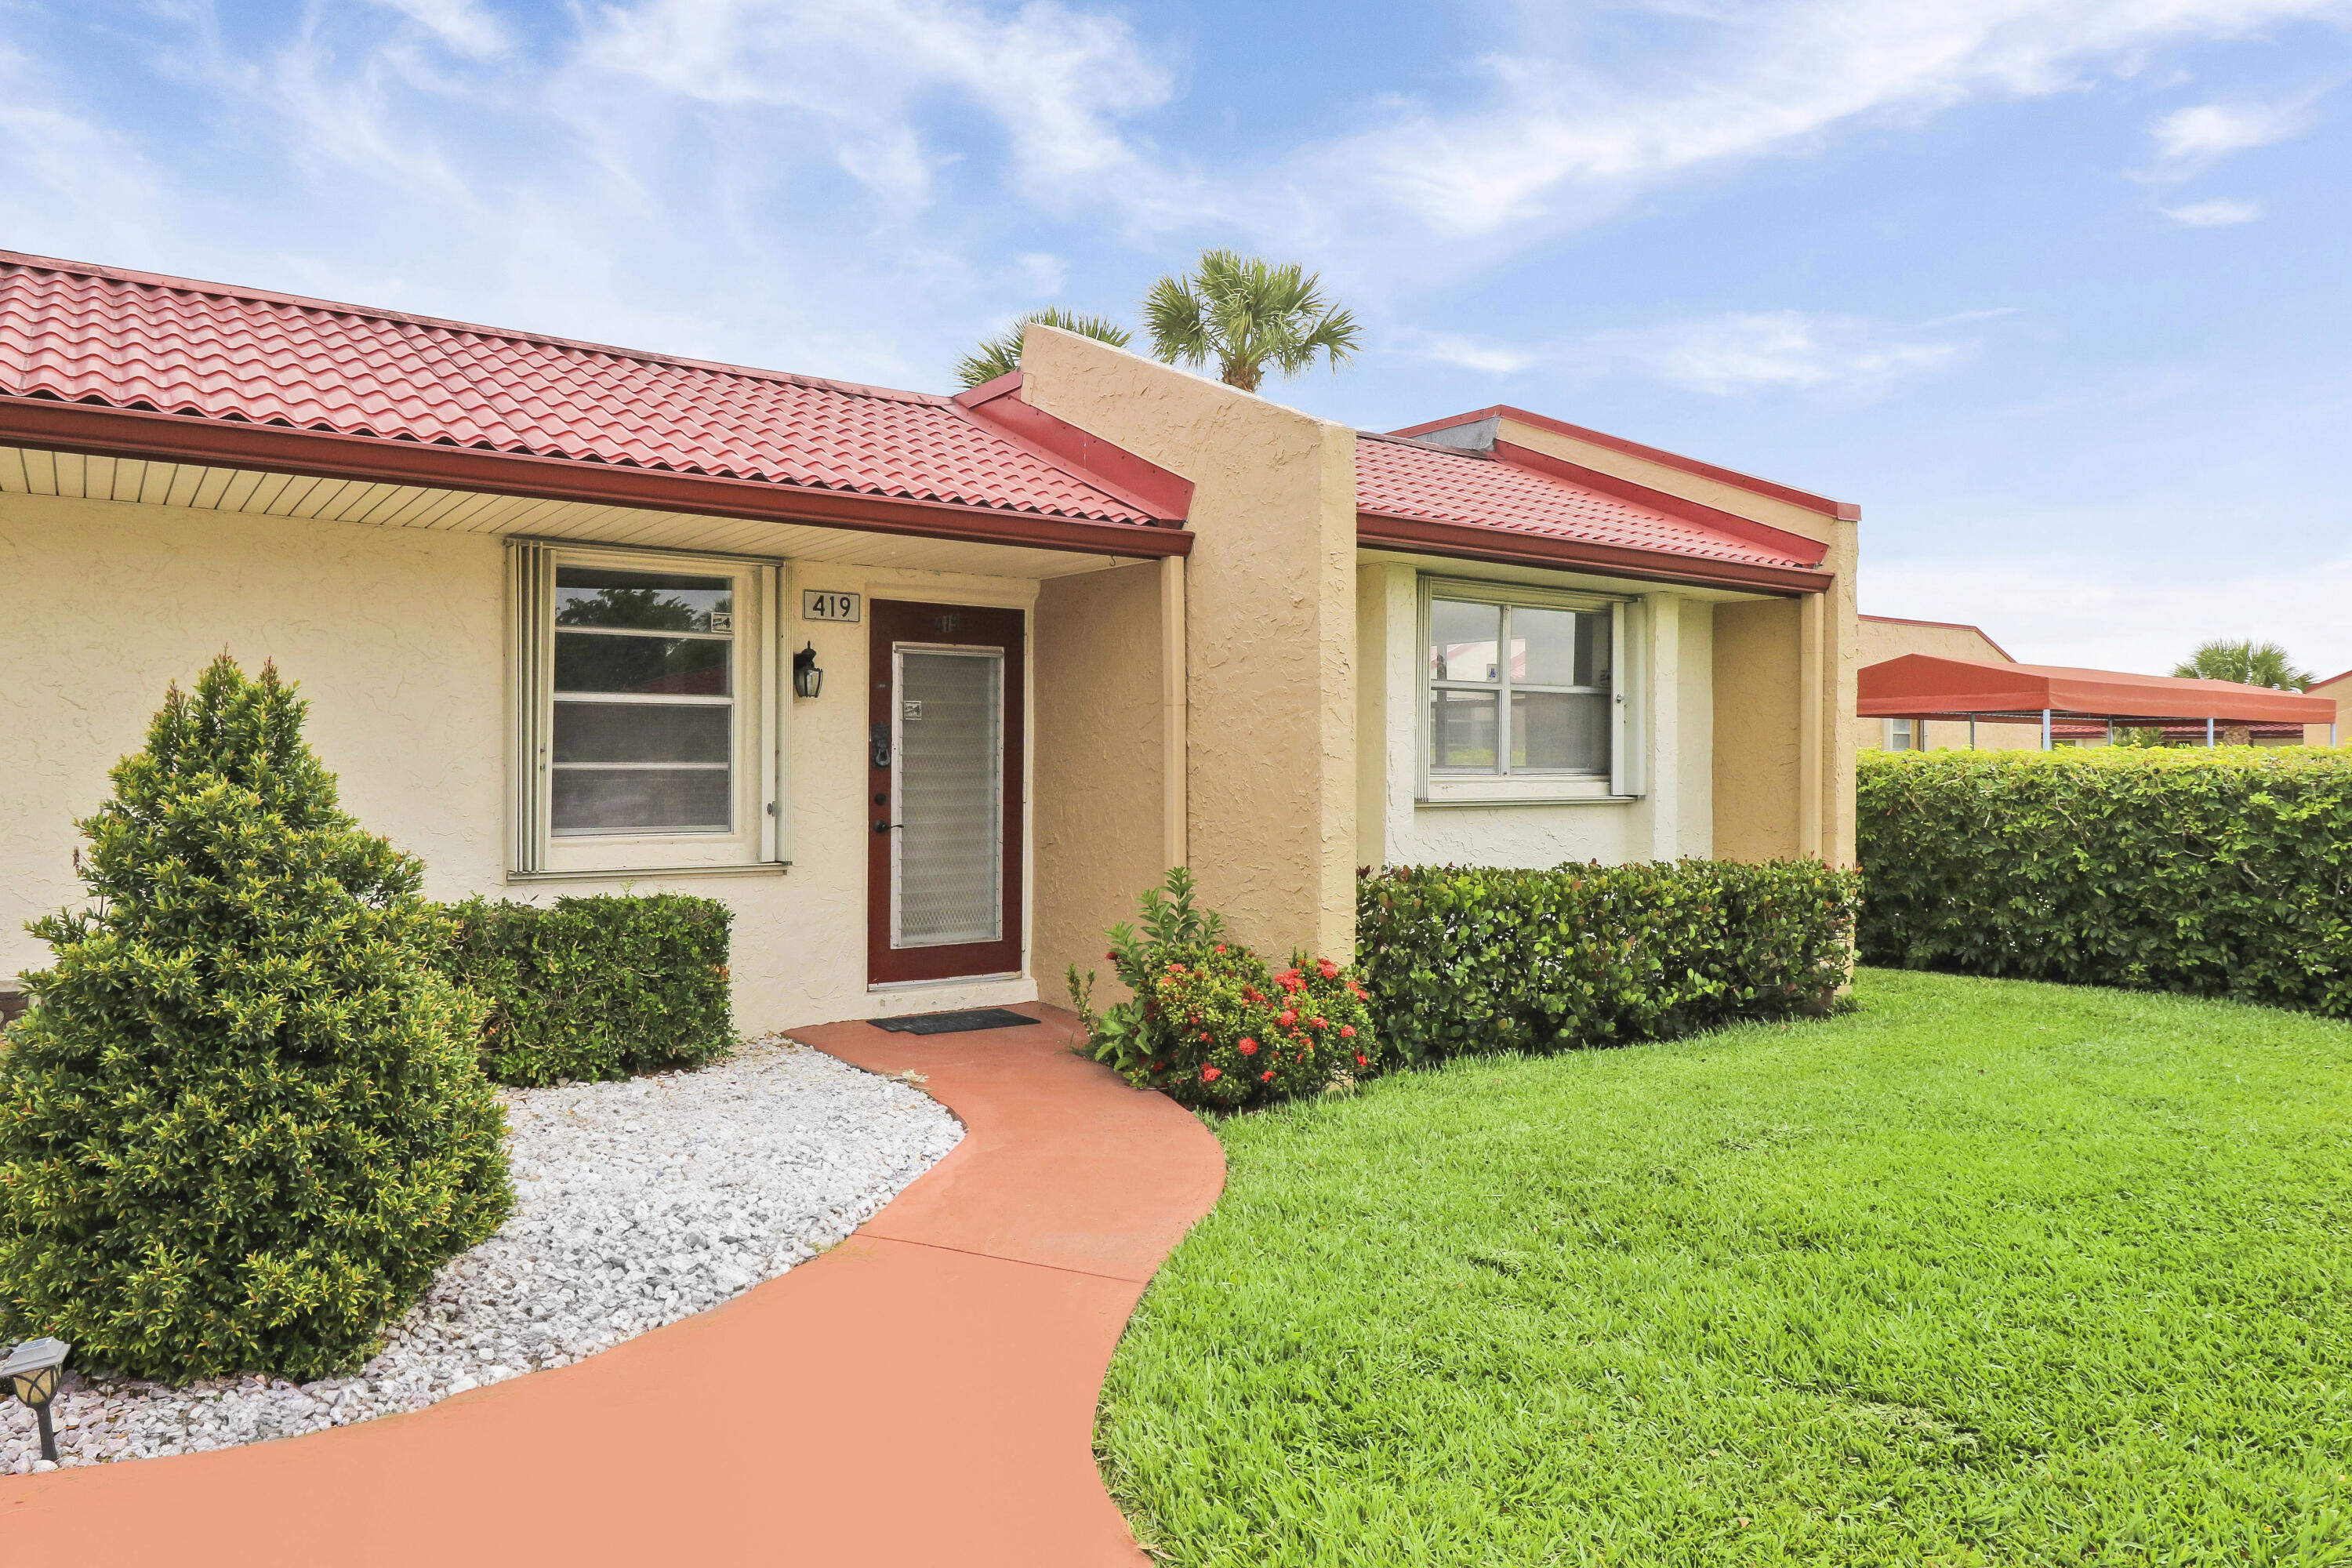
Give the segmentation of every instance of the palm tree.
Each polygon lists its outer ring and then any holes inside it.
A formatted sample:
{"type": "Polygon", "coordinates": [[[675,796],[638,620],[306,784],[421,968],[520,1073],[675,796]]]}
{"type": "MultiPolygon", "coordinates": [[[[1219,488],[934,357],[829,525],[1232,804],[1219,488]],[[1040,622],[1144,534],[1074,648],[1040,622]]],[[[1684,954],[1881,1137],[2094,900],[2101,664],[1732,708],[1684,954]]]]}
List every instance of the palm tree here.
{"type": "Polygon", "coordinates": [[[982,341],[977,351],[959,362],[956,373],[964,388],[976,386],[1018,369],[1024,331],[1029,324],[1040,324],[1076,333],[1120,348],[1130,343],[1132,333],[1104,317],[1082,315],[1053,307],[1026,313],[1017,319],[1004,333],[982,341]]]}
{"type": "Polygon", "coordinates": [[[1286,377],[1308,369],[1320,353],[1335,370],[1361,344],[1362,329],[1350,311],[1326,304],[1319,287],[1319,274],[1306,274],[1299,263],[1276,264],[1220,248],[1203,251],[1196,271],[1188,277],[1164,277],[1149,291],[1142,307],[1155,357],[1165,363],[1198,366],[1214,357],[1223,384],[1255,393],[1268,367],[1286,377]]]}
{"type": "Polygon", "coordinates": [[[2305,690],[2315,679],[2311,673],[2296,668],[2285,649],[2274,643],[2219,639],[2200,644],[2189,659],[2177,664],[2171,674],[2177,678],[2217,679],[2282,689],[2305,690]]]}

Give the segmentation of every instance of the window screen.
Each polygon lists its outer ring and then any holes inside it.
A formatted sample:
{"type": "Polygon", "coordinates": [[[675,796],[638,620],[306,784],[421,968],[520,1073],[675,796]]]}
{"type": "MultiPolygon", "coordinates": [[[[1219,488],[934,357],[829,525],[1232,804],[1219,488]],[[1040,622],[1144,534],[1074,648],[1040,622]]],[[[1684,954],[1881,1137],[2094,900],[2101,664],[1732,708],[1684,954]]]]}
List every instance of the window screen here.
{"type": "Polygon", "coordinates": [[[559,836],[731,831],[736,689],[735,578],[559,564],[555,590],[550,831],[559,836]]]}
{"type": "Polygon", "coordinates": [[[1612,612],[1436,598],[1430,600],[1427,663],[1429,684],[1429,763],[1433,773],[1452,775],[1527,773],[1607,776],[1611,771],[1612,612]]]}

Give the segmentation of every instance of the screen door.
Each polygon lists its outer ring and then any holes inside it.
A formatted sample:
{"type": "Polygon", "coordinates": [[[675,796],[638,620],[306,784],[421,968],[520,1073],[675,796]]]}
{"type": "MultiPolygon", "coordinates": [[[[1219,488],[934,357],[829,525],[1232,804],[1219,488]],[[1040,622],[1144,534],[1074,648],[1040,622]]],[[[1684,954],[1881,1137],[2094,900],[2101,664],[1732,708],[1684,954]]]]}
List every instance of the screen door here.
{"type": "Polygon", "coordinates": [[[869,920],[870,970],[876,983],[1013,973],[1021,967],[1019,879],[1020,615],[1017,611],[877,602],[874,607],[874,686],[868,763],[872,790],[869,920]]]}

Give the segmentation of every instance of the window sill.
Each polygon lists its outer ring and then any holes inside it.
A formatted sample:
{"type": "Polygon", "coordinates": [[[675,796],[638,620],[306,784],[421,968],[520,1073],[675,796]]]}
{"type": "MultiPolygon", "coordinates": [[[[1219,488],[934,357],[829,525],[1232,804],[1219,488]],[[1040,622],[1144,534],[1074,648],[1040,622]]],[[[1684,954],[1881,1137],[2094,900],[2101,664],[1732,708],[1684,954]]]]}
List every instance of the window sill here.
{"type": "Polygon", "coordinates": [[[592,869],[569,869],[524,872],[509,870],[504,875],[507,885],[598,881],[604,882],[722,876],[781,875],[790,871],[792,861],[718,865],[592,869]]]}
{"type": "Polygon", "coordinates": [[[1441,798],[1419,798],[1414,803],[1415,809],[1486,808],[1517,806],[1599,805],[1624,805],[1633,804],[1643,798],[1638,795],[1454,795],[1441,798]]]}

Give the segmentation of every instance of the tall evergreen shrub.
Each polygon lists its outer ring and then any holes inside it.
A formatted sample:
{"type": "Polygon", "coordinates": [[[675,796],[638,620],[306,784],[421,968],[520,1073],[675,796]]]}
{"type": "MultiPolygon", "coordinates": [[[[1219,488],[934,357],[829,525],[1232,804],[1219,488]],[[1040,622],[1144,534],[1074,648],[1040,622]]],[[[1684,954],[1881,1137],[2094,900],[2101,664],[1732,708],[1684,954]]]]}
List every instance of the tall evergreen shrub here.
{"type": "Polygon", "coordinates": [[[2303,747],[2107,748],[2035,752],[1864,752],[1857,769],[1857,847],[1868,889],[1859,932],[1863,956],[1876,963],[2059,982],[2171,990],[2352,1016],[2352,752],[2303,747]]]}
{"type": "Polygon", "coordinates": [[[304,1379],[354,1366],[448,1257],[490,1235],[510,1208],[500,1110],[475,1057],[479,1005],[434,971],[439,915],[417,896],[421,867],[339,809],[334,781],[301,739],[305,706],[270,667],[250,680],[225,656],[205,671],[191,697],[173,688],[141,751],[113,770],[114,797],[79,825],[89,847],[76,859],[96,908],[43,918],[29,928],[54,947],[53,965],[26,978],[36,1004],[0,1043],[0,1339],[55,1333],[88,1362],[167,1380],[256,1371],[304,1379]]]}

